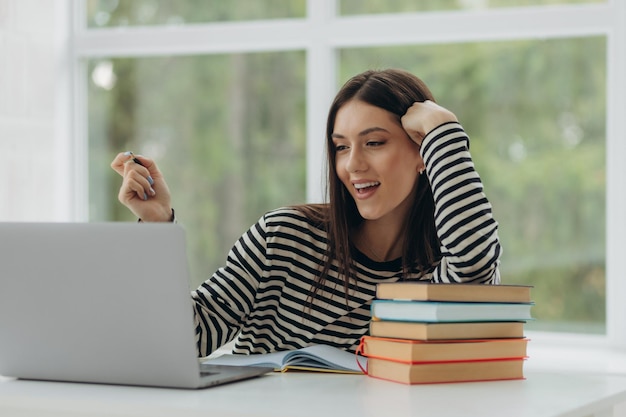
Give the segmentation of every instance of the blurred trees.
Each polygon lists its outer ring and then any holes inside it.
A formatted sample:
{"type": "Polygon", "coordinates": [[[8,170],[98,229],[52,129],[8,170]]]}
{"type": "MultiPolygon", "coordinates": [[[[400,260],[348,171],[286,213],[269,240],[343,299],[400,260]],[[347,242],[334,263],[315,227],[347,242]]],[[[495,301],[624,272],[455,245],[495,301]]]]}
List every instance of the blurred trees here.
{"type": "Polygon", "coordinates": [[[383,13],[423,12],[432,11],[449,11],[454,10],[515,7],[534,6],[544,6],[558,4],[602,3],[607,0],[421,0],[417,1],[413,0],[339,0],[339,8],[342,15],[376,14],[383,13]]]}
{"type": "MultiPolygon", "coordinates": [[[[305,54],[301,51],[224,55],[94,59],[89,62],[87,70],[90,77],[88,96],[90,173],[90,220],[135,221],[130,212],[116,200],[121,180],[108,166],[116,153],[130,150],[156,159],[168,182],[177,214],[187,230],[193,285],[198,285],[224,263],[227,252],[238,237],[266,211],[279,206],[305,202],[305,54]]],[[[273,11],[281,15],[304,15],[304,1],[267,0],[248,2],[250,7],[234,9],[230,2],[214,2],[222,6],[208,7],[206,2],[189,1],[177,3],[176,16],[193,18],[197,21],[248,18],[254,15],[265,17],[273,11]]],[[[106,25],[160,22],[172,15],[171,2],[139,1],[91,3],[93,17],[103,8],[108,14],[106,25]]]]}
{"type": "MultiPolygon", "coordinates": [[[[195,285],[207,278],[224,260],[228,250],[239,236],[266,211],[278,206],[305,202],[305,112],[304,55],[302,51],[258,54],[128,59],[111,59],[117,78],[117,84],[108,91],[91,84],[89,97],[90,183],[90,219],[133,221],[132,215],[115,198],[122,179],[107,166],[117,153],[128,150],[155,158],[168,181],[177,215],[186,227],[195,285]],[[135,103],[129,111],[128,103],[135,103]]],[[[103,60],[94,60],[89,66],[92,73],[103,60]]]]}
{"type": "Polygon", "coordinates": [[[605,199],[606,40],[603,36],[582,38],[350,49],[341,52],[341,81],[364,68],[400,67],[415,73],[429,85],[437,101],[455,112],[471,139],[471,151],[500,225],[499,231],[503,246],[502,273],[504,282],[534,285],[533,295],[536,302],[533,313],[539,320],[528,328],[557,326],[560,330],[603,332],[605,317],[605,199]]]}

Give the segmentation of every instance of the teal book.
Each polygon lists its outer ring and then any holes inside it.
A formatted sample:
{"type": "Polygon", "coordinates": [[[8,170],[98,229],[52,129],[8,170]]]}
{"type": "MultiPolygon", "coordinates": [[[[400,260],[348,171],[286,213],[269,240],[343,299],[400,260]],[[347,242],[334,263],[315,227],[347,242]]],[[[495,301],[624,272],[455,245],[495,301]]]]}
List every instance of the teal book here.
{"type": "Polygon", "coordinates": [[[373,300],[371,307],[372,320],[379,320],[435,323],[440,322],[468,322],[525,321],[532,320],[531,311],[532,303],[498,303],[476,302],[443,302],[396,300],[373,300]]]}

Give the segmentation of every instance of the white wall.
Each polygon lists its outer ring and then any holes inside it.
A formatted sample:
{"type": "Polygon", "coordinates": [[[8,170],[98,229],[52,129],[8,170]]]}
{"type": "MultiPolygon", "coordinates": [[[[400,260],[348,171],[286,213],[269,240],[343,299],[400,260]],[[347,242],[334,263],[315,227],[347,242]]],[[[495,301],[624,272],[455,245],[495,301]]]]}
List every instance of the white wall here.
{"type": "Polygon", "coordinates": [[[59,139],[55,133],[67,110],[60,108],[57,95],[60,77],[59,55],[60,35],[68,19],[60,13],[58,1],[24,0],[0,0],[0,221],[41,221],[62,219],[62,208],[70,207],[67,193],[59,180],[55,160],[58,150],[56,143],[59,139]]]}

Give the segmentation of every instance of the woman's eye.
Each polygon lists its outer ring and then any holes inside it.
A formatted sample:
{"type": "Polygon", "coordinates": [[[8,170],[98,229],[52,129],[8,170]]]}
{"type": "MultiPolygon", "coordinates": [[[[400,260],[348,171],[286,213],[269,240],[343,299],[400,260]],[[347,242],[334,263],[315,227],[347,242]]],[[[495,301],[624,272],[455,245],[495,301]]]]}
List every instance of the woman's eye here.
{"type": "Polygon", "coordinates": [[[347,149],[347,146],[343,145],[336,145],[335,149],[337,152],[347,149]]]}
{"type": "Polygon", "coordinates": [[[375,147],[381,146],[385,144],[385,141],[368,141],[366,146],[375,147]]]}

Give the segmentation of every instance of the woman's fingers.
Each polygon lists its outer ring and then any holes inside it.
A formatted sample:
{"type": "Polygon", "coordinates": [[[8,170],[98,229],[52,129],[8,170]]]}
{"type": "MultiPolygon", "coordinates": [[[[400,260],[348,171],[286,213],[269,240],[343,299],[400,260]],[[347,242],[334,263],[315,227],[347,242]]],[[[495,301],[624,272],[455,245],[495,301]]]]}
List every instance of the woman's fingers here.
{"type": "Polygon", "coordinates": [[[132,200],[133,193],[136,193],[138,198],[145,200],[156,194],[153,186],[155,182],[150,171],[147,167],[148,164],[158,173],[156,166],[149,158],[138,156],[129,151],[118,154],[111,163],[111,167],[124,178],[123,184],[119,194],[120,201],[124,202],[132,200]]]}
{"type": "Polygon", "coordinates": [[[123,176],[125,169],[125,164],[133,159],[133,155],[132,152],[121,152],[123,153],[118,153],[114,159],[111,163],[111,168],[115,170],[119,175],[123,176]]]}
{"type": "Polygon", "coordinates": [[[131,152],[118,153],[110,165],[123,179],[118,195],[119,201],[126,206],[138,217],[145,221],[169,221],[171,217],[170,193],[167,185],[155,162],[151,159],[143,156],[135,155],[131,152]]]}
{"type": "Polygon", "coordinates": [[[416,143],[421,144],[422,140],[431,130],[444,123],[457,120],[456,116],[451,111],[429,100],[422,102],[415,102],[400,119],[403,127],[408,134],[416,143]]]}
{"type": "MultiPolygon", "coordinates": [[[[124,180],[119,195],[120,201],[124,203],[129,202],[134,198],[138,198],[145,201],[150,197],[154,197],[157,193],[152,186],[154,183],[150,176],[145,168],[140,166],[136,167],[126,166],[124,174],[124,180]]],[[[128,165],[133,164],[130,161],[128,165]]]]}

